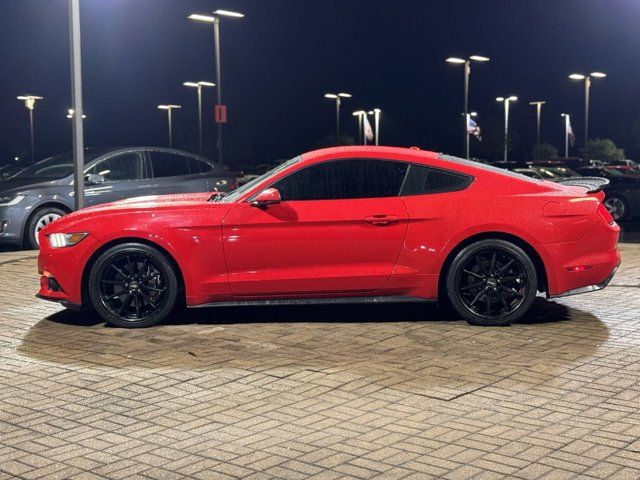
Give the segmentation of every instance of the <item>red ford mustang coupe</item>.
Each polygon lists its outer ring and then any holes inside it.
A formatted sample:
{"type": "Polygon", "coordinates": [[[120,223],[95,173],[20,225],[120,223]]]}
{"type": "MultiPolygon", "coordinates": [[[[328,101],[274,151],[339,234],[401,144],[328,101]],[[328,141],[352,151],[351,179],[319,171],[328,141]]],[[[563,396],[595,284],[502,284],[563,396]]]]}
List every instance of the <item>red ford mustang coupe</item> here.
{"type": "Polygon", "coordinates": [[[619,266],[618,227],[602,203],[604,196],[597,179],[573,180],[570,187],[532,178],[480,164],[417,149],[382,147],[339,147],[310,152],[289,161],[227,195],[207,193],[141,197],[81,210],[50,224],[40,233],[40,297],[74,307],[91,306],[110,324],[122,327],[146,327],[163,321],[179,303],[189,307],[261,304],[449,301],[462,318],[477,325],[505,325],[521,318],[531,306],[538,290],[551,298],[605,288],[619,266]]]}

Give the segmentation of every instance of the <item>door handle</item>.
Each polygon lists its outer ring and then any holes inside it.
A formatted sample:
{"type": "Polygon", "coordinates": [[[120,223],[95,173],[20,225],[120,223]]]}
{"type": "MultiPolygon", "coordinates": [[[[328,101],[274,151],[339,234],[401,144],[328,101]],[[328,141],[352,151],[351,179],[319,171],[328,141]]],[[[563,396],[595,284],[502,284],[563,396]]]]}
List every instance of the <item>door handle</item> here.
{"type": "Polygon", "coordinates": [[[399,221],[399,217],[392,215],[375,215],[371,216],[364,217],[364,222],[377,226],[386,226],[397,223],[399,221]]]}

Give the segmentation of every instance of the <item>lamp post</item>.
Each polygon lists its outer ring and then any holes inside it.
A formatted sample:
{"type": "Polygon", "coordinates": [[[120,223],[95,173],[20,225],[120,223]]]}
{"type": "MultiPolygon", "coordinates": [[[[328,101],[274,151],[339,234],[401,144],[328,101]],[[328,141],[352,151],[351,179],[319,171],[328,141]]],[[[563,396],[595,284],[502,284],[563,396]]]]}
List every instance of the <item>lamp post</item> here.
{"type": "Polygon", "coordinates": [[[529,103],[529,105],[536,106],[536,144],[538,148],[535,150],[536,154],[536,158],[538,156],[539,148],[541,141],[541,114],[542,106],[547,102],[543,101],[534,101],[529,103]]]}
{"type": "Polygon", "coordinates": [[[569,139],[571,126],[570,125],[570,114],[562,113],[560,117],[564,117],[565,135],[564,133],[565,141],[565,158],[568,158],[569,154],[569,139]]]}
{"type": "MultiPolygon", "coordinates": [[[[243,18],[244,14],[237,12],[222,10],[215,10],[211,15],[191,14],[188,18],[193,20],[213,23],[214,29],[214,43],[216,71],[217,99],[217,104],[216,106],[219,111],[223,111],[222,100],[221,62],[220,57],[220,38],[219,29],[220,17],[243,18]]],[[[226,118],[222,118],[222,112],[220,118],[216,118],[218,138],[217,137],[218,160],[222,165],[223,160],[222,123],[226,122],[226,118]]]]}
{"type": "MultiPolygon", "coordinates": [[[[74,114],[74,109],[71,109],[71,108],[67,110],[67,113],[66,118],[71,119],[73,119],[75,115],[74,114]]],[[[86,119],[87,118],[86,114],[83,113],[81,117],[82,119],[86,119]]]]}
{"type": "Polygon", "coordinates": [[[363,117],[367,113],[363,110],[357,110],[359,111],[355,111],[351,114],[356,117],[357,117],[358,121],[358,140],[359,144],[363,144],[363,117]]]}
{"type": "Polygon", "coordinates": [[[509,108],[510,102],[517,101],[517,97],[512,95],[508,97],[497,97],[496,101],[504,103],[504,121],[505,119],[504,126],[504,153],[503,160],[506,162],[508,159],[508,136],[509,114],[509,108]]]}
{"type": "Polygon", "coordinates": [[[340,107],[342,98],[352,98],[352,94],[342,92],[337,94],[331,93],[327,93],[323,96],[326,98],[335,100],[336,108],[336,138],[339,138],[340,126],[340,107]]]}
{"type": "Polygon", "coordinates": [[[181,105],[168,104],[166,105],[158,105],[157,109],[166,110],[167,112],[168,124],[169,146],[171,149],[172,145],[172,110],[181,108],[181,105]]]}
{"type": "Polygon", "coordinates": [[[183,83],[184,86],[197,89],[198,111],[198,118],[199,140],[199,152],[202,156],[203,150],[203,140],[202,113],[202,87],[215,87],[215,83],[204,81],[192,82],[188,81],[183,83]]]}
{"type": "Polygon", "coordinates": [[[30,132],[31,154],[31,161],[35,163],[35,157],[34,122],[33,111],[37,100],[41,100],[44,98],[40,96],[28,95],[22,95],[17,97],[18,100],[24,101],[25,106],[29,112],[30,126],[30,132]]]}
{"type": "Polygon", "coordinates": [[[601,72],[593,72],[587,75],[576,73],[569,74],[569,78],[573,80],[584,80],[585,84],[585,124],[584,141],[586,146],[588,139],[589,115],[589,101],[590,95],[591,77],[602,78],[606,77],[606,74],[601,72]]]}
{"type": "MultiPolygon", "coordinates": [[[[450,57],[446,59],[446,62],[456,64],[464,64],[464,118],[467,119],[468,109],[469,84],[471,69],[471,61],[484,62],[491,60],[487,57],[478,55],[473,55],[465,59],[456,57],[450,57]]],[[[469,134],[467,130],[467,125],[465,125],[464,144],[464,149],[467,160],[469,158],[469,134]]]]}
{"type": "Polygon", "coordinates": [[[366,113],[370,115],[374,115],[374,125],[375,145],[378,146],[379,144],[379,134],[380,118],[381,110],[377,108],[376,108],[366,113]]]}

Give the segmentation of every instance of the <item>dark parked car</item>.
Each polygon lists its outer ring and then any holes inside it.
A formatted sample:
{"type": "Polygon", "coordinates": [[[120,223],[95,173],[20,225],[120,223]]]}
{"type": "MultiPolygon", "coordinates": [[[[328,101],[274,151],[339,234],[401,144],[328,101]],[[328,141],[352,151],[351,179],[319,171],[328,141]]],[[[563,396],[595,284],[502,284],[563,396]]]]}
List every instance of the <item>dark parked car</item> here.
{"type": "MultiPolygon", "coordinates": [[[[224,167],[198,155],[174,149],[147,147],[126,147],[128,148],[87,149],[85,156],[85,205],[90,206],[133,197],[162,194],[198,192],[225,192],[235,188],[235,177],[224,167]]],[[[43,227],[74,209],[73,164],[71,152],[47,158],[30,166],[8,179],[0,182],[0,244],[10,244],[23,245],[28,248],[38,248],[38,233],[43,227]]]]}
{"type": "Polygon", "coordinates": [[[633,175],[625,174],[615,169],[594,166],[578,168],[577,170],[581,175],[594,177],[603,177],[609,179],[610,184],[604,187],[606,195],[604,203],[607,208],[616,221],[620,222],[632,216],[640,216],[640,175],[633,175]]]}

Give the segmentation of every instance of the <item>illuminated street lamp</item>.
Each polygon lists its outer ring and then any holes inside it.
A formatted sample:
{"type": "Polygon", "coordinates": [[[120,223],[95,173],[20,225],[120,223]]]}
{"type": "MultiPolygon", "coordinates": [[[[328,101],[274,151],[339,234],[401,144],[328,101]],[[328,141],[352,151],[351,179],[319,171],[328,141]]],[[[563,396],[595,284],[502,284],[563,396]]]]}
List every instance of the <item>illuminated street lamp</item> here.
{"type": "Polygon", "coordinates": [[[199,81],[197,82],[184,82],[183,84],[184,86],[197,89],[198,109],[198,117],[199,139],[199,153],[202,154],[203,153],[202,116],[202,87],[215,87],[215,83],[210,82],[206,81],[199,81]]]}
{"type": "Polygon", "coordinates": [[[182,105],[167,104],[169,105],[158,105],[157,109],[165,110],[167,111],[168,121],[169,148],[170,147],[171,149],[172,145],[172,110],[175,109],[180,109],[182,105]]]}
{"type": "Polygon", "coordinates": [[[508,136],[509,114],[509,106],[510,102],[517,101],[517,97],[512,95],[508,97],[497,97],[496,101],[504,103],[504,117],[505,121],[504,126],[505,126],[504,133],[504,155],[503,160],[506,162],[508,158],[508,136]]]}
{"type": "Polygon", "coordinates": [[[589,101],[591,81],[591,77],[600,78],[606,77],[606,74],[601,72],[592,72],[591,74],[585,75],[577,73],[573,73],[569,75],[570,79],[579,81],[584,80],[585,84],[585,124],[584,141],[586,146],[588,139],[589,113],[589,101]]]}
{"type": "Polygon", "coordinates": [[[34,122],[33,111],[37,100],[41,100],[44,98],[40,96],[28,95],[22,95],[17,97],[18,100],[24,101],[25,106],[29,112],[30,124],[31,155],[31,162],[35,161],[35,152],[34,129],[34,122]]]}
{"type": "MultiPolygon", "coordinates": [[[[482,62],[487,62],[491,59],[487,57],[478,55],[472,55],[466,59],[454,57],[450,57],[446,59],[446,62],[454,64],[464,64],[464,118],[467,119],[468,109],[469,85],[471,66],[471,61],[482,62]]],[[[464,147],[466,158],[469,159],[469,134],[467,130],[467,126],[465,123],[464,147]]]]}
{"type": "Polygon", "coordinates": [[[356,117],[357,117],[358,121],[358,138],[359,144],[363,144],[363,116],[367,114],[364,110],[357,110],[359,111],[355,111],[351,114],[356,117]]]}
{"type": "MultiPolygon", "coordinates": [[[[547,102],[543,101],[534,101],[529,103],[529,105],[536,106],[536,117],[537,121],[536,126],[537,124],[536,135],[536,144],[540,147],[541,137],[541,114],[542,106],[547,102]]],[[[536,151],[536,157],[538,152],[539,148],[536,151]]]]}
{"type": "MultiPolygon", "coordinates": [[[[74,109],[71,109],[71,108],[67,110],[67,113],[66,118],[71,119],[75,118],[74,117],[74,109]]],[[[85,119],[87,118],[86,114],[83,113],[81,117],[83,118],[81,119],[85,119]]]]}
{"type": "Polygon", "coordinates": [[[214,29],[214,41],[216,72],[217,98],[217,108],[220,113],[220,118],[216,117],[216,122],[218,126],[217,130],[218,136],[217,140],[218,156],[218,161],[222,164],[223,160],[222,139],[222,124],[226,119],[226,115],[221,114],[223,110],[222,101],[222,89],[221,72],[220,49],[220,40],[219,27],[220,17],[243,18],[244,14],[237,12],[222,10],[215,10],[212,15],[192,14],[187,17],[192,20],[213,23],[214,29]]]}
{"type": "Polygon", "coordinates": [[[340,124],[340,107],[342,98],[352,98],[352,94],[342,92],[337,94],[333,93],[326,93],[324,96],[325,98],[335,100],[336,106],[336,137],[339,138],[340,124]]]}

